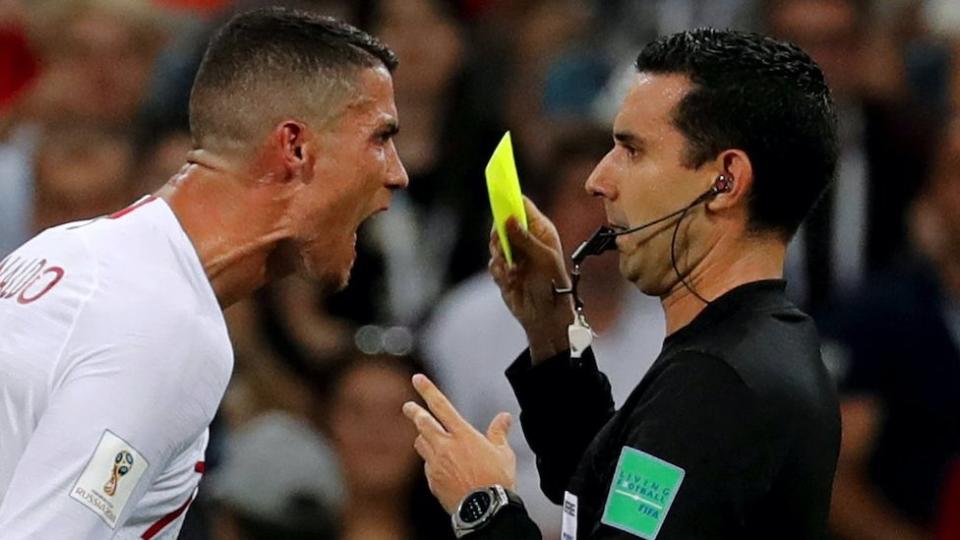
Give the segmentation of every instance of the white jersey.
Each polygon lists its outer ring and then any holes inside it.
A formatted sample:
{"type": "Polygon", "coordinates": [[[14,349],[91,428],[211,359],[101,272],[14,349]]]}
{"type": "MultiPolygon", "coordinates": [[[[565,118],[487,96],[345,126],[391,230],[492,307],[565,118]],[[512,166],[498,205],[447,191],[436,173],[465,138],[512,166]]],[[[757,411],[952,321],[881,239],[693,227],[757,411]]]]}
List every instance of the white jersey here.
{"type": "Polygon", "coordinates": [[[111,216],[50,228],[0,261],[0,538],[7,540],[32,539],[175,538],[201,477],[208,430],[229,380],[233,358],[224,318],[194,247],[163,199],[149,197],[111,216]]]}

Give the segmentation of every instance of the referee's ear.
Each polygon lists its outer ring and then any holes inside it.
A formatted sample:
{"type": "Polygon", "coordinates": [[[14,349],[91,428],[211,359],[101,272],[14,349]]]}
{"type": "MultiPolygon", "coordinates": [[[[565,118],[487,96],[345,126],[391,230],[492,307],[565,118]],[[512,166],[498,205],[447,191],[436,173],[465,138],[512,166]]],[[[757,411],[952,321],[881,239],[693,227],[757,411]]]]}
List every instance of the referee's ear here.
{"type": "Polygon", "coordinates": [[[712,181],[716,181],[722,174],[729,183],[729,188],[721,192],[706,203],[708,210],[712,212],[722,212],[737,207],[746,208],[747,199],[754,179],[752,164],[749,157],[743,150],[731,149],[720,153],[709,168],[714,174],[712,181]]]}

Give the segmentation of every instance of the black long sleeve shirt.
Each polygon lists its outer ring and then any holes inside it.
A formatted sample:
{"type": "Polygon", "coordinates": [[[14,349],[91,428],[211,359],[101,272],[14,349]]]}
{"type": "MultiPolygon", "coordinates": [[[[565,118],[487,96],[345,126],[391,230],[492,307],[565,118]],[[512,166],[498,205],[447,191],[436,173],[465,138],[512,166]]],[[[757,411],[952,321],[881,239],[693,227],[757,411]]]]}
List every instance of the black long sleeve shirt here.
{"type": "MultiPolygon", "coordinates": [[[[506,371],[521,406],[521,425],[532,450],[536,453],[543,491],[554,502],[564,505],[566,534],[576,530],[576,539],[654,538],[659,539],[816,539],[824,536],[840,438],[839,410],[834,385],[822,362],[814,323],[786,299],[783,280],[769,280],[742,285],[712,302],[690,324],[668,337],[658,358],[619,411],[615,411],[608,382],[589,350],[578,360],[565,353],[532,367],[527,351],[506,371]]],[[[527,517],[513,514],[493,521],[475,538],[520,539],[538,538],[527,517]]]]}

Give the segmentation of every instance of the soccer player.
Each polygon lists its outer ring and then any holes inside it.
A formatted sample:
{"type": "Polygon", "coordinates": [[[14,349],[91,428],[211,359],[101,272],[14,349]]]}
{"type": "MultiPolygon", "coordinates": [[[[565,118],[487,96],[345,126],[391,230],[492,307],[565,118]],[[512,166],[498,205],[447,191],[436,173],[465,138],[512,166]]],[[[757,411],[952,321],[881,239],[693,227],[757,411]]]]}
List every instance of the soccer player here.
{"type": "Polygon", "coordinates": [[[300,270],[334,290],[346,285],[355,255],[355,231],[366,218],[388,207],[392,190],[405,187],[408,179],[391,140],[399,127],[391,76],[397,58],[372,36],[332,19],[272,8],[237,15],[212,39],[195,80],[189,107],[194,146],[184,166],[161,190],[112,215],[56,227],[42,233],[0,261],[0,519],[3,539],[175,537],[203,472],[207,428],[216,411],[232,370],[232,352],[221,310],[270,281],[300,270]]]}

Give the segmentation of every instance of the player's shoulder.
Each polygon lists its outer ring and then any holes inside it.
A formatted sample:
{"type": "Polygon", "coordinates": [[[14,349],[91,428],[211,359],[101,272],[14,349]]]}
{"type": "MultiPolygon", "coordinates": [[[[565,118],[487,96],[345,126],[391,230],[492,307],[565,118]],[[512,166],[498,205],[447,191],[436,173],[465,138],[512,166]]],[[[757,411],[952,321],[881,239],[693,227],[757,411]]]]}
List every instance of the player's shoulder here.
{"type": "Polygon", "coordinates": [[[165,237],[163,228],[171,226],[173,219],[161,198],[153,196],[146,196],[127,207],[110,214],[87,220],[70,223],[55,228],[65,235],[74,235],[81,238],[92,249],[102,253],[130,253],[125,262],[133,266],[139,261],[131,256],[148,253],[154,238],[165,237]]]}
{"type": "Polygon", "coordinates": [[[80,222],[65,229],[84,237],[84,241],[97,263],[97,268],[101,277],[94,301],[107,307],[127,305],[152,318],[169,318],[178,323],[178,317],[200,311],[210,311],[214,304],[209,295],[209,284],[193,248],[169,207],[160,198],[148,196],[117,212],[86,222],[80,222]]]}
{"type": "Polygon", "coordinates": [[[225,330],[221,311],[195,252],[172,212],[163,200],[148,195],[124,209],[88,222],[79,222],[63,229],[73,234],[81,235],[97,264],[98,282],[82,316],[82,327],[92,336],[110,335],[117,339],[136,344],[147,343],[162,349],[177,349],[190,346],[222,343],[225,330]]]}
{"type": "Polygon", "coordinates": [[[48,304],[56,298],[63,300],[75,308],[96,286],[98,276],[96,262],[89,245],[80,238],[67,233],[62,226],[43,231],[10,253],[0,258],[0,300],[6,300],[5,304],[32,305],[48,304]]]}
{"type": "Polygon", "coordinates": [[[145,219],[143,213],[137,218],[126,219],[121,225],[116,218],[143,203],[139,203],[111,215],[71,222],[51,227],[42,231],[15,250],[3,260],[7,272],[27,261],[41,260],[48,264],[64,268],[75,278],[86,277],[92,280],[103,270],[103,259],[112,253],[117,253],[126,266],[135,266],[143,260],[140,256],[145,243],[150,243],[143,233],[145,219]]]}

